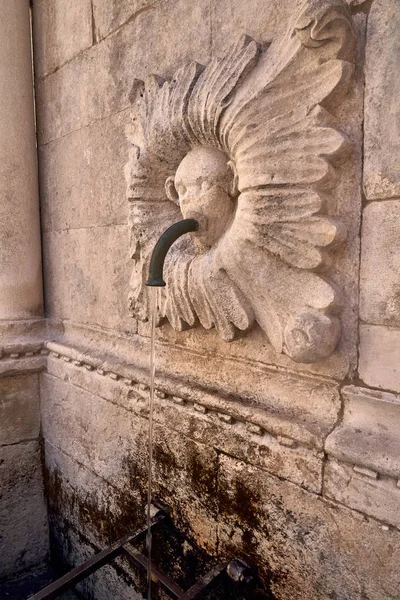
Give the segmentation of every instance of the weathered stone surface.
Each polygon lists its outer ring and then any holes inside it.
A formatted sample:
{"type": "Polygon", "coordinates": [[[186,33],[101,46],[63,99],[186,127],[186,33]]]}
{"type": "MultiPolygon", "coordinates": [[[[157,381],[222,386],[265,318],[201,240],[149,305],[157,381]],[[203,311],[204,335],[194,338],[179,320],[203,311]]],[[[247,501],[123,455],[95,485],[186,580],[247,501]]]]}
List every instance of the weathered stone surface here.
{"type": "Polygon", "coordinates": [[[126,224],[128,208],[125,198],[125,184],[122,175],[129,144],[125,135],[125,129],[129,116],[129,109],[106,120],[102,120],[62,138],[41,147],[39,153],[42,225],[42,231],[71,229],[118,224],[126,224]]]}
{"type": "Polygon", "coordinates": [[[202,16],[209,4],[208,0],[202,0],[193,5],[182,0],[171,3],[161,4],[153,11],[145,13],[115,34],[81,54],[63,68],[39,83],[37,87],[38,123],[39,142],[42,144],[78,129],[130,106],[132,99],[132,88],[136,79],[142,79],[147,73],[156,72],[167,74],[172,73],[177,63],[195,60],[203,63],[208,61],[210,53],[208,22],[202,16]],[[176,27],[176,23],[185,21],[185,27],[176,27]],[[195,27],[197,35],[193,36],[191,27],[195,27]],[[154,36],[157,36],[158,43],[154,43],[154,36]],[[169,43],[172,38],[174,43],[169,43]]]}
{"type": "Polygon", "coordinates": [[[93,11],[96,37],[98,40],[106,37],[117,30],[124,25],[138,18],[144,11],[153,11],[164,0],[112,0],[105,2],[102,0],[93,0],[93,11]]]}
{"type": "Polygon", "coordinates": [[[38,442],[31,442],[0,447],[0,557],[0,579],[27,570],[32,567],[44,563],[48,557],[48,527],[41,473],[40,449],[38,442]]]}
{"type": "Polygon", "coordinates": [[[325,466],[324,477],[324,494],[328,497],[354,509],[394,526],[400,529],[400,489],[397,485],[397,479],[382,477],[372,471],[359,472],[351,466],[330,459],[325,466]]]}
{"type": "Polygon", "coordinates": [[[226,40],[232,37],[232,32],[244,32],[262,42],[271,42],[276,33],[287,21],[290,16],[299,8],[301,3],[297,0],[290,3],[284,3],[279,0],[254,0],[245,4],[234,0],[218,0],[213,2],[211,23],[212,29],[212,45],[213,53],[219,54],[226,50],[226,40]]]}
{"type": "Polygon", "coordinates": [[[362,236],[361,281],[361,305],[360,310],[362,319],[368,323],[393,326],[400,325],[400,253],[399,249],[400,231],[400,201],[389,201],[382,203],[374,201],[364,209],[362,236]]]}
{"type": "Polygon", "coordinates": [[[59,0],[33,0],[33,25],[35,70],[38,77],[48,74],[52,72],[92,45],[93,38],[92,27],[92,15],[91,0],[75,0],[72,4],[59,0]]]}
{"type": "Polygon", "coordinates": [[[0,99],[0,199],[0,320],[27,319],[41,316],[43,307],[40,233],[35,130],[30,33],[30,14],[29,3],[25,0],[13,0],[12,2],[2,1],[0,5],[0,99]]]}
{"type": "MultiPolygon", "coordinates": [[[[42,389],[43,432],[46,439],[122,492],[129,488],[134,498],[140,498],[144,507],[147,490],[147,442],[148,428],[147,419],[94,395],[45,374],[42,389]],[[74,444],[69,443],[73,438],[74,444]]],[[[217,454],[215,450],[156,424],[154,430],[154,496],[169,505],[177,523],[185,530],[190,530],[199,545],[213,550],[216,544],[216,527],[214,520],[216,513],[216,472],[217,454]]]]}
{"type": "Polygon", "coordinates": [[[344,401],[343,416],[340,423],[327,438],[325,446],[326,452],[344,462],[357,465],[397,479],[400,475],[400,442],[398,433],[400,425],[400,397],[394,394],[352,386],[345,386],[342,391],[344,401]]]}
{"type": "MultiPolygon", "coordinates": [[[[333,0],[329,18],[339,11],[320,48],[315,42],[321,32],[314,21],[304,64],[282,69],[310,22],[304,22],[296,35],[287,37],[282,49],[264,43],[276,39],[306,2],[214,0],[153,0],[92,0],[95,46],[84,46],[87,21],[79,22],[74,39],[67,31],[85,3],[79,0],[66,17],[65,38],[47,57],[51,61],[60,52],[72,52],[65,65],[39,83],[38,106],[47,305],[51,317],[65,319],[63,339],[49,344],[48,375],[44,376],[42,395],[52,529],[64,566],[91,554],[121,529],[139,523],[146,495],[147,457],[149,324],[129,323],[126,302],[130,267],[129,250],[137,260],[137,245],[128,243],[127,206],[123,206],[124,123],[129,120],[139,87],[134,81],[152,73],[171,78],[179,67],[194,59],[208,66],[214,57],[223,58],[232,42],[243,32],[261,44],[261,56],[273,58],[272,80],[281,70],[288,80],[274,81],[253,124],[278,125],[271,112],[276,107],[285,108],[283,144],[276,148],[277,133],[239,155],[251,168],[242,170],[245,190],[261,156],[271,161],[263,172],[276,178],[300,137],[300,130],[286,127],[298,108],[299,123],[308,118],[310,126],[296,157],[288,162],[289,179],[282,182],[268,216],[276,216],[282,192],[300,187],[295,174],[304,175],[303,156],[314,156],[305,165],[312,172],[315,158],[330,162],[326,177],[316,183],[323,202],[315,218],[338,218],[348,229],[347,243],[332,249],[328,272],[313,271],[323,259],[307,222],[304,261],[317,256],[317,265],[289,266],[293,278],[287,286],[281,268],[276,274],[250,253],[252,273],[244,294],[266,287],[273,294],[288,293],[288,311],[279,300],[268,312],[270,297],[255,298],[261,307],[254,319],[276,331],[292,318],[292,305],[300,302],[295,278],[305,271],[313,282],[327,279],[344,294],[336,307],[317,306],[316,312],[334,320],[341,310],[342,333],[336,351],[324,360],[305,366],[276,351],[259,327],[229,345],[204,328],[176,332],[165,322],[157,333],[157,397],[155,405],[154,496],[170,504],[175,524],[210,552],[252,557],[276,598],[283,600],[394,600],[400,597],[398,568],[399,528],[397,478],[399,473],[398,400],[388,393],[343,389],[339,380],[357,375],[359,219],[362,158],[363,28],[370,2],[333,0]],[[359,44],[354,83],[344,102],[338,103],[346,90],[342,61],[350,60],[351,34],[342,39],[348,23],[345,4],[356,6],[354,22],[359,44]],[[354,154],[341,154],[341,141],[347,136],[354,154]],[[313,107],[321,102],[329,114],[322,111],[313,119],[313,107]],[[296,95],[310,87],[305,106],[296,95]],[[311,74],[308,70],[316,54],[323,55],[311,74]],[[326,61],[340,51],[339,60],[326,61]]],[[[366,208],[362,279],[362,317],[368,324],[398,326],[396,312],[396,259],[382,242],[384,224],[396,235],[396,210],[383,217],[366,208]],[[391,272],[378,266],[391,262],[391,272]]],[[[360,375],[370,385],[399,390],[397,329],[361,326],[360,375]],[[366,332],[377,331],[377,337],[366,340],[366,332]]],[[[192,212],[201,210],[201,200],[212,200],[213,227],[202,237],[204,245],[223,224],[226,195],[203,193],[191,198],[177,184],[190,188],[198,165],[208,172],[201,182],[208,187],[211,164],[202,159],[163,174],[161,192],[165,196],[164,183],[184,215],[186,194],[192,212]]],[[[88,598],[132,597],[135,592],[125,584],[131,578],[119,565],[91,578],[83,591],[88,598]]],[[[213,130],[223,126],[224,114],[235,107],[235,97],[213,81],[208,94],[194,93],[191,98],[207,102],[220,92],[226,100],[213,130]]],[[[143,214],[143,234],[147,240],[167,225],[158,207],[143,214]]],[[[212,125],[211,117],[195,123],[188,96],[182,103],[202,144],[212,125]]],[[[271,249],[273,257],[298,253],[302,243],[292,230],[288,238],[290,249],[271,249]]],[[[55,0],[49,1],[46,8],[56,27],[47,33],[47,42],[64,35],[51,8],[55,0]]],[[[208,327],[205,293],[198,293],[201,305],[191,307],[208,327]]],[[[251,315],[233,311],[233,322],[251,326],[251,315]]],[[[209,298],[217,312],[229,301],[214,293],[209,298]]],[[[311,10],[328,8],[330,0],[311,0],[311,10]]],[[[181,330],[180,317],[164,306],[164,313],[181,330]]],[[[233,251],[226,256],[244,272],[246,253],[233,262],[233,251]]],[[[225,320],[219,330],[228,338],[233,326],[225,320]]],[[[167,165],[182,141],[180,137],[166,157],[167,165]]],[[[308,319],[295,321],[295,338],[308,319]]],[[[373,94],[367,92],[367,106],[377,102],[373,94]]],[[[300,285],[316,297],[319,289],[300,285]]],[[[211,260],[203,272],[209,276],[214,264],[211,260]]],[[[152,122],[150,130],[160,133],[159,123],[152,122]]],[[[290,354],[290,341],[283,334],[284,343],[290,354]]],[[[243,225],[249,213],[239,211],[243,225]]],[[[315,188],[310,177],[305,189],[315,188]]]]}
{"type": "Polygon", "coordinates": [[[377,388],[386,389],[400,392],[400,329],[371,325],[361,325],[360,330],[360,362],[359,369],[361,379],[368,385],[377,388]]]}
{"type": "Polygon", "coordinates": [[[398,33],[400,25],[400,14],[397,0],[375,0],[372,5],[368,20],[367,52],[366,57],[365,126],[365,145],[364,184],[366,195],[369,200],[377,200],[395,197],[400,195],[400,111],[398,100],[400,93],[400,80],[398,76],[398,66],[400,59],[400,41],[398,33]]]}
{"type": "Polygon", "coordinates": [[[77,322],[90,323],[125,331],[134,331],[136,327],[135,322],[126,315],[126,298],[128,293],[129,275],[129,255],[126,249],[129,244],[129,231],[126,225],[64,230],[44,234],[44,263],[47,276],[47,305],[48,315],[58,318],[69,319],[77,322]]]}
{"type": "Polygon", "coordinates": [[[51,519],[61,517],[69,522],[71,526],[85,535],[92,543],[104,546],[114,542],[129,531],[133,531],[143,526],[146,518],[145,511],[145,489],[144,482],[130,486],[118,487],[109,483],[89,468],[46,440],[45,445],[45,463],[46,467],[45,480],[46,495],[49,505],[49,514],[51,519]]]}
{"type": "Polygon", "coordinates": [[[14,444],[23,440],[33,439],[39,436],[40,421],[39,408],[39,384],[37,375],[25,375],[27,376],[11,377],[0,379],[0,445],[14,444]]]}
{"type": "Polygon", "coordinates": [[[247,556],[257,564],[262,578],[278,600],[332,600],[364,599],[373,600],[397,600],[400,590],[400,575],[396,565],[400,558],[400,533],[396,530],[383,530],[380,524],[341,506],[332,504],[289,483],[268,476],[260,470],[221,454],[219,477],[219,506],[220,524],[219,528],[220,550],[228,555],[239,554],[247,556]]]}

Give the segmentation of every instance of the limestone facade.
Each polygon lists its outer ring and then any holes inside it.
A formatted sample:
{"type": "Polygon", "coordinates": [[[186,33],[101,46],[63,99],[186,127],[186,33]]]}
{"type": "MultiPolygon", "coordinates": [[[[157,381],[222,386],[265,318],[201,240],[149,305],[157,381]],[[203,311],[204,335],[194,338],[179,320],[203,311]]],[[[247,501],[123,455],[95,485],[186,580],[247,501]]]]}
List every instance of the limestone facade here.
{"type": "MultiPolygon", "coordinates": [[[[75,0],[32,0],[32,21],[45,311],[41,312],[40,234],[37,223],[39,203],[35,175],[17,179],[30,189],[15,191],[5,170],[1,182],[0,254],[4,251],[5,277],[0,273],[0,465],[1,474],[0,515],[0,581],[46,562],[49,546],[55,566],[70,567],[132,528],[144,523],[146,498],[150,331],[145,280],[149,253],[162,230],[182,216],[208,217],[202,239],[177,242],[166,264],[167,288],[159,293],[154,448],[154,497],[168,506],[195,563],[204,552],[217,557],[245,556],[258,567],[263,598],[326,600],[398,600],[400,596],[400,450],[398,436],[400,421],[400,109],[398,105],[400,9],[397,0],[248,0],[75,0]],[[198,185],[208,213],[190,213],[187,191],[198,185]],[[36,276],[28,294],[22,272],[36,276]],[[208,148],[193,159],[192,146],[208,148]],[[29,542],[41,540],[35,555],[29,542]],[[48,511],[45,515],[43,480],[48,511]]],[[[95,599],[142,597],[144,581],[120,562],[85,582],[80,592],[95,599]]],[[[29,38],[28,1],[0,2],[2,27],[13,22],[13,9],[25,15],[25,43],[29,38]]],[[[26,134],[3,132],[18,160],[17,135],[32,146],[23,153],[35,162],[33,118],[26,134]]],[[[17,101],[0,105],[0,124],[19,122],[17,101]]],[[[0,44],[0,68],[13,81],[7,49],[0,44]]],[[[26,90],[24,114],[32,114],[32,96],[26,90]]],[[[180,563],[176,571],[186,584],[191,578],[180,563]]]]}
{"type": "Polygon", "coordinates": [[[9,1],[1,0],[0,6],[0,263],[0,580],[42,565],[48,560],[49,550],[47,517],[44,495],[40,444],[39,373],[46,364],[43,333],[46,325],[43,318],[41,251],[33,86],[29,3],[24,0],[9,1]]]}

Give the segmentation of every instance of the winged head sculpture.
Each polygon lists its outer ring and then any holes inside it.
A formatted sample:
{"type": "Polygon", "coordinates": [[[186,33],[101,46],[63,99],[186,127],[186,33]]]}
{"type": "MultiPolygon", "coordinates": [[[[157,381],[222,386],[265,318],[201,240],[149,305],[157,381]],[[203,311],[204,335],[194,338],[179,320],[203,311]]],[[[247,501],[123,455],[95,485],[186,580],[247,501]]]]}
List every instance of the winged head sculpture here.
{"type": "Polygon", "coordinates": [[[246,36],[241,37],[224,57],[212,59],[206,67],[193,62],[182,66],[169,81],[156,76],[135,84],[135,109],[129,135],[132,146],[126,170],[128,199],[130,203],[132,274],[130,292],[130,308],[133,316],[144,321],[149,317],[148,290],[145,285],[151,252],[161,232],[181,218],[195,218],[200,224],[198,233],[180,239],[171,249],[164,270],[167,286],[160,293],[158,301],[159,324],[166,318],[177,331],[200,324],[207,329],[216,328],[223,340],[232,341],[239,332],[246,332],[257,323],[278,353],[285,353],[297,362],[309,363],[323,359],[334,351],[340,336],[341,291],[329,280],[330,250],[345,240],[345,227],[336,219],[332,190],[337,181],[337,167],[346,155],[348,144],[327,107],[338,102],[347,91],[353,70],[354,32],[346,3],[341,0],[309,0],[304,2],[292,24],[267,47],[246,36]]]}

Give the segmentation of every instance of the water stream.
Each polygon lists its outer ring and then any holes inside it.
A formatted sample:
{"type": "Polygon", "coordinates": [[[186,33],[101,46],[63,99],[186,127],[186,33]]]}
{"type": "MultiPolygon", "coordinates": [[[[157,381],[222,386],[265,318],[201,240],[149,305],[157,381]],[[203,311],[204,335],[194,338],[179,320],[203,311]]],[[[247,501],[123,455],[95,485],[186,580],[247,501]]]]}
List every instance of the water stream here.
{"type": "Polygon", "coordinates": [[[149,406],[149,421],[148,444],[148,489],[147,512],[147,529],[146,542],[148,559],[147,582],[147,600],[151,600],[151,585],[152,581],[151,564],[152,537],[151,526],[152,483],[153,444],[153,427],[154,405],[155,377],[155,332],[157,313],[157,287],[149,287],[151,324],[151,339],[150,362],[150,383],[149,406]]]}

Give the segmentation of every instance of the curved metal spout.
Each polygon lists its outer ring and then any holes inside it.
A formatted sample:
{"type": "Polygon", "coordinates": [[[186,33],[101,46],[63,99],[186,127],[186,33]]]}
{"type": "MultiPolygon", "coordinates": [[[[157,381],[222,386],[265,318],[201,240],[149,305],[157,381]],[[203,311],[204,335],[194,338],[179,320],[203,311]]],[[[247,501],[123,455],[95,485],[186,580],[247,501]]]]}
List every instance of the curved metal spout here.
{"type": "Polygon", "coordinates": [[[149,271],[149,277],[146,282],[146,286],[162,287],[166,285],[163,279],[163,267],[166,256],[172,244],[181,236],[186,233],[191,232],[198,231],[199,225],[195,219],[184,219],[169,227],[161,236],[157,242],[153,250],[150,262],[149,271]]]}

